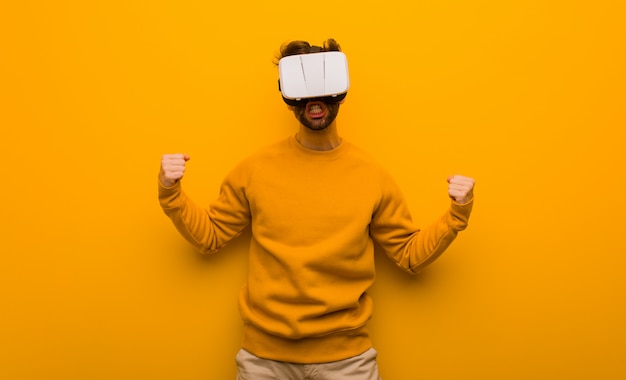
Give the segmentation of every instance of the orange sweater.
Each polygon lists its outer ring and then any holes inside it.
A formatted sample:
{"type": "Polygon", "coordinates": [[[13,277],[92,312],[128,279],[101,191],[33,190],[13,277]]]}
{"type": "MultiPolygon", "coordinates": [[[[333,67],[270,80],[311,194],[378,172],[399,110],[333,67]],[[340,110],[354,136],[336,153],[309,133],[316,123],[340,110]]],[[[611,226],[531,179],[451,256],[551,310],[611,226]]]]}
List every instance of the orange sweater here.
{"type": "Polygon", "coordinates": [[[304,148],[292,137],[260,151],[244,160],[229,173],[222,184],[219,197],[206,208],[194,204],[182,191],[180,183],[168,188],[159,185],[159,197],[162,208],[183,236],[199,250],[209,253],[217,251],[251,223],[252,237],[250,244],[248,281],[240,293],[239,304],[244,326],[243,348],[262,358],[299,363],[319,363],[345,359],[362,353],[371,347],[366,324],[372,313],[372,301],[366,292],[375,280],[373,238],[383,247],[391,259],[408,272],[415,273],[438,257],[467,225],[472,203],[461,205],[452,202],[450,209],[432,225],[421,231],[414,225],[402,195],[390,176],[370,159],[368,155],[346,141],[332,151],[314,151],[304,148]]]}

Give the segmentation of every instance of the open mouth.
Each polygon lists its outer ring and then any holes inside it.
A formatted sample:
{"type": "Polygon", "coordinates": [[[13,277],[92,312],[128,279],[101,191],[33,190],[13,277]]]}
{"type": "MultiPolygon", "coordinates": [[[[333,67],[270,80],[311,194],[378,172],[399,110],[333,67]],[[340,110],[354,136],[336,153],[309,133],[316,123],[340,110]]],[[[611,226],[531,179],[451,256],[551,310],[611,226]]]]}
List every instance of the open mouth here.
{"type": "Polygon", "coordinates": [[[323,118],[326,114],[326,109],[325,105],[321,102],[317,101],[312,101],[306,104],[306,113],[308,117],[316,119],[319,118],[323,118]]]}

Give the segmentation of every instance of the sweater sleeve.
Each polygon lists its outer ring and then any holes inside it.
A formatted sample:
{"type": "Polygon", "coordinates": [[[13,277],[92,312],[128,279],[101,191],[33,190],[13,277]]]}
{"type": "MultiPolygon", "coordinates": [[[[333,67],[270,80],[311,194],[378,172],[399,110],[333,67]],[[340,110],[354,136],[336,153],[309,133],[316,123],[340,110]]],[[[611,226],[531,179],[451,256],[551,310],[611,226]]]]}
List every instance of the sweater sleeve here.
{"type": "Polygon", "coordinates": [[[221,185],[219,197],[207,207],[200,206],[191,200],[183,190],[180,181],[171,187],[165,187],[159,181],[158,188],[158,195],[160,204],[164,212],[171,220],[181,235],[190,243],[202,253],[212,253],[217,251],[242,232],[245,227],[250,223],[250,209],[245,193],[245,188],[242,175],[236,172],[231,172],[221,185]]]}
{"type": "Polygon", "coordinates": [[[370,234],[381,246],[392,260],[401,268],[409,273],[416,274],[439,257],[450,245],[455,239],[458,233],[467,227],[473,204],[473,199],[464,205],[452,201],[449,209],[433,223],[424,229],[419,229],[414,225],[407,205],[400,191],[393,182],[389,181],[383,191],[382,200],[374,212],[370,228],[370,234]]]}

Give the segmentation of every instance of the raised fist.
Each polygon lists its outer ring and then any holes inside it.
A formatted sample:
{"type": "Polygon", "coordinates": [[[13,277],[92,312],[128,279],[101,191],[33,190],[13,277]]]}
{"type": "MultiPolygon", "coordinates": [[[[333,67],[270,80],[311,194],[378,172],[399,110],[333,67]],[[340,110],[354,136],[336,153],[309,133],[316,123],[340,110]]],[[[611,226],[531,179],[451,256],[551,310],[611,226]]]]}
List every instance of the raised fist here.
{"type": "Polygon", "coordinates": [[[473,190],[475,182],[473,178],[466,177],[458,175],[454,175],[447,178],[448,185],[448,193],[451,199],[460,204],[465,204],[472,200],[473,196],[473,190]]]}
{"type": "Polygon", "coordinates": [[[185,170],[185,163],[191,158],[185,154],[166,154],[162,156],[160,173],[159,176],[160,181],[163,186],[168,187],[172,186],[182,178],[184,174],[185,170]]]}

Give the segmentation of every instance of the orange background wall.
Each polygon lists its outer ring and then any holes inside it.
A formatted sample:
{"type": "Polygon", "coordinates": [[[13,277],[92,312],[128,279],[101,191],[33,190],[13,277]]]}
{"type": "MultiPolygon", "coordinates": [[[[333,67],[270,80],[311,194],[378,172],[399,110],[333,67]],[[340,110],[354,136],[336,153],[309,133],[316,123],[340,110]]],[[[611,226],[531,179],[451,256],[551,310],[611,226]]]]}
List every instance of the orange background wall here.
{"type": "Polygon", "coordinates": [[[477,178],[477,199],[470,225],[450,250],[420,276],[410,278],[378,254],[379,277],[372,291],[376,304],[371,326],[384,379],[625,379],[626,301],[624,130],[626,126],[626,5],[618,0],[556,1],[474,1],[298,2],[279,0],[269,2],[133,1],[5,1],[0,7],[0,124],[2,217],[0,267],[0,377],[4,379],[235,379],[234,357],[241,337],[236,295],[246,276],[246,236],[212,257],[200,257],[181,239],[157,205],[156,178],[161,153],[185,152],[191,155],[185,188],[200,203],[214,199],[223,176],[239,159],[259,147],[295,132],[297,125],[278,95],[273,59],[281,43],[297,38],[319,43],[329,37],[337,38],[350,60],[352,88],[338,119],[341,135],[371,152],[398,179],[419,224],[427,224],[443,212],[448,203],[445,180],[448,174],[461,173],[477,178]]]}

